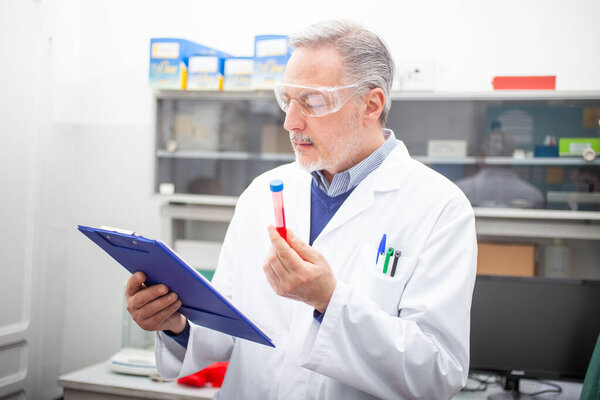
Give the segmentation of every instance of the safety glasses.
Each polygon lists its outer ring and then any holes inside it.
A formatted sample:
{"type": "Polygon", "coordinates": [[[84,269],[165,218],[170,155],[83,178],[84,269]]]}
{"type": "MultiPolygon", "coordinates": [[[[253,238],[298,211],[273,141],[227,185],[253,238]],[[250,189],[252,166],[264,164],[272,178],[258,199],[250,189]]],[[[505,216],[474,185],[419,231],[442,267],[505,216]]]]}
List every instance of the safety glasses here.
{"type": "Polygon", "coordinates": [[[355,84],[335,87],[317,87],[280,83],[276,83],[274,90],[277,101],[282,110],[287,113],[292,100],[296,100],[296,104],[301,114],[311,117],[321,117],[339,111],[344,104],[357,93],[359,85],[355,84]]]}

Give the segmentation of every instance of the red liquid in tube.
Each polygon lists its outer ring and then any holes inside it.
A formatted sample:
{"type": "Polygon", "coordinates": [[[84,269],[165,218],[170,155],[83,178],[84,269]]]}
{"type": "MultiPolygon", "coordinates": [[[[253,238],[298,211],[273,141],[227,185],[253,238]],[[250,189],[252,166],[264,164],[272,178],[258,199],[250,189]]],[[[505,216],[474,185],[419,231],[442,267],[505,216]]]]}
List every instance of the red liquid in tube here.
{"type": "Polygon", "coordinates": [[[272,193],[276,227],[276,229],[282,238],[286,241],[287,235],[285,220],[285,215],[283,201],[283,182],[279,179],[271,181],[270,187],[272,193]]]}

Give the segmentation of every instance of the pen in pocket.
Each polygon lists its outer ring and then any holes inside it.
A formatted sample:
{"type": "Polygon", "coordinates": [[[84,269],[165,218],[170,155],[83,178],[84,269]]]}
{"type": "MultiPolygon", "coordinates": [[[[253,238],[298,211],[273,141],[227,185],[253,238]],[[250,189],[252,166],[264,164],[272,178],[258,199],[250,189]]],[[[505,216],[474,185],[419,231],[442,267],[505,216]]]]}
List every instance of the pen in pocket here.
{"type": "Polygon", "coordinates": [[[394,254],[394,258],[391,273],[391,277],[394,277],[398,261],[401,255],[401,251],[400,250],[396,250],[394,254]]]}
{"type": "Polygon", "coordinates": [[[383,234],[382,238],[380,242],[376,258],[376,265],[379,265],[379,259],[380,255],[384,255],[385,253],[386,238],[386,234],[383,234]]]}
{"type": "Polygon", "coordinates": [[[394,250],[391,246],[387,251],[386,255],[383,270],[383,274],[387,274],[388,265],[390,260],[390,257],[394,254],[394,250]]]}

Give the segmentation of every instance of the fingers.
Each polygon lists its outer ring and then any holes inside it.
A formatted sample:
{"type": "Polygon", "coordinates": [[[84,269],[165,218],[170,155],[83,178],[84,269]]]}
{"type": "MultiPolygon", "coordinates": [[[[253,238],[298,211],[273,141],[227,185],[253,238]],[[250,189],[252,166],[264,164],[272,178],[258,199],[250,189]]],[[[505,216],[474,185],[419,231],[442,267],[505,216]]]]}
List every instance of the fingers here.
{"type": "MultiPolygon", "coordinates": [[[[266,278],[275,293],[281,296],[292,298],[297,298],[297,289],[305,280],[306,270],[309,265],[303,260],[298,255],[278,233],[273,226],[269,226],[268,229],[272,245],[267,255],[263,268],[266,278]]],[[[288,229],[288,240],[292,232],[288,229]]]]}
{"type": "MultiPolygon", "coordinates": [[[[269,250],[265,259],[265,263],[263,266],[265,272],[270,271],[278,281],[284,280],[291,273],[293,273],[293,264],[282,255],[282,256],[279,255],[275,246],[271,246],[269,250]]],[[[288,252],[293,252],[287,246],[288,252]]],[[[296,261],[302,262],[297,256],[298,260],[296,261]]]]}
{"type": "MultiPolygon", "coordinates": [[[[267,226],[269,237],[273,245],[279,248],[285,248],[287,244],[287,243],[281,236],[274,226],[270,225],[267,226]]],[[[286,230],[288,235],[292,231],[288,229],[287,229],[286,230]]]]}
{"type": "Polygon", "coordinates": [[[157,330],[161,329],[161,325],[179,309],[181,302],[176,294],[168,290],[167,286],[160,284],[147,287],[144,283],[146,280],[146,276],[143,272],[139,271],[131,276],[127,282],[125,293],[127,301],[127,310],[137,324],[144,329],[149,330],[157,330]]]}
{"type": "Polygon", "coordinates": [[[142,271],[138,271],[131,275],[127,282],[125,294],[127,298],[134,295],[137,292],[143,288],[143,284],[146,280],[146,276],[142,271]]]}
{"type": "Polygon", "coordinates": [[[165,295],[169,292],[168,287],[163,284],[158,284],[149,287],[138,290],[137,292],[127,298],[127,304],[134,310],[140,309],[144,307],[158,298],[165,295]]]}
{"type": "Polygon", "coordinates": [[[269,284],[275,293],[281,296],[285,296],[287,292],[285,288],[288,284],[289,281],[293,279],[293,275],[286,272],[277,259],[277,264],[274,266],[267,262],[263,267],[264,272],[267,280],[269,284]]]}
{"type": "Polygon", "coordinates": [[[142,320],[136,322],[144,329],[153,331],[156,330],[163,330],[170,329],[170,327],[166,326],[165,323],[168,319],[176,313],[181,306],[181,301],[177,300],[166,307],[142,320]]]}
{"type": "Polygon", "coordinates": [[[127,301],[127,309],[133,318],[143,329],[150,330],[161,330],[163,322],[166,320],[181,307],[181,302],[173,292],[158,296],[153,295],[156,286],[162,286],[166,288],[164,285],[156,285],[138,292],[127,301]],[[140,300],[141,295],[153,299],[146,302],[146,299],[140,300]]]}
{"type": "MultiPolygon", "coordinates": [[[[283,293],[281,287],[283,283],[288,281],[292,275],[279,258],[274,246],[272,246],[268,252],[263,265],[263,269],[266,278],[270,286],[271,286],[275,293],[279,294],[283,293]]],[[[277,232],[276,235],[280,235],[277,232]]]]}
{"type": "Polygon", "coordinates": [[[321,259],[321,254],[313,248],[307,243],[301,240],[291,229],[287,229],[287,241],[282,238],[273,226],[268,226],[268,230],[271,241],[284,265],[287,265],[287,260],[294,262],[303,260],[316,265],[321,259]]]}
{"type": "Polygon", "coordinates": [[[271,275],[275,281],[279,281],[281,279],[284,272],[287,272],[285,268],[281,263],[273,247],[271,247],[268,252],[264,262],[263,267],[264,272],[271,275]]]}
{"type": "Polygon", "coordinates": [[[276,274],[270,264],[266,263],[263,267],[264,272],[267,280],[271,287],[277,292],[277,288],[278,288],[280,283],[280,279],[276,274]]]}
{"type": "MultiPolygon", "coordinates": [[[[293,272],[303,261],[302,259],[279,234],[273,226],[269,225],[268,228],[269,237],[273,246],[275,253],[281,264],[288,272],[293,272]]],[[[288,229],[287,232],[288,238],[293,237],[293,232],[288,229]]]]}
{"type": "Polygon", "coordinates": [[[323,255],[296,236],[291,230],[287,229],[287,241],[282,238],[272,225],[267,228],[272,245],[267,255],[263,268],[266,278],[276,294],[291,299],[302,301],[314,307],[322,312],[326,309],[336,285],[336,279],[329,264],[323,255]]]}
{"type": "Polygon", "coordinates": [[[298,238],[291,230],[287,230],[287,242],[289,245],[302,259],[311,263],[317,263],[321,255],[307,243],[298,238]]]}

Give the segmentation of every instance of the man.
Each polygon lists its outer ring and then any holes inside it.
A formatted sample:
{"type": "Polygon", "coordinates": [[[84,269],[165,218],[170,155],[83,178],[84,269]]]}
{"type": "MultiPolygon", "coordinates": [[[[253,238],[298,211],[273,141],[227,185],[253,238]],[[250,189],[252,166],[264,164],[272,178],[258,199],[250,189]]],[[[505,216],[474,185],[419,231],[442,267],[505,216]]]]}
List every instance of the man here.
{"type": "Polygon", "coordinates": [[[286,114],[284,128],[289,131],[297,162],[279,167],[256,178],[240,197],[223,245],[213,284],[273,339],[276,349],[190,324],[177,310],[181,303],[162,284],[145,289],[141,272],[133,275],[127,283],[128,310],[144,329],[158,330],[156,352],[158,368],[163,378],[172,379],[190,374],[216,361],[231,360],[220,395],[224,399],[448,399],[465,384],[468,371],[469,313],[475,276],[476,248],[473,211],[463,193],[447,179],[410,158],[405,146],[388,130],[383,129],[390,106],[390,90],[395,67],[388,50],[377,36],[350,22],[334,21],[317,24],[290,39],[295,49],[287,65],[284,82],[275,89],[278,102],[286,114]],[[274,179],[283,179],[288,234],[286,242],[269,223],[274,220],[269,182],[274,179]],[[386,268],[379,247],[385,233],[385,248],[394,247],[400,256],[386,268]]]}

